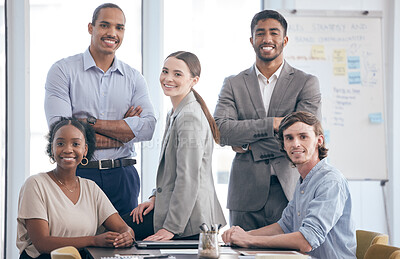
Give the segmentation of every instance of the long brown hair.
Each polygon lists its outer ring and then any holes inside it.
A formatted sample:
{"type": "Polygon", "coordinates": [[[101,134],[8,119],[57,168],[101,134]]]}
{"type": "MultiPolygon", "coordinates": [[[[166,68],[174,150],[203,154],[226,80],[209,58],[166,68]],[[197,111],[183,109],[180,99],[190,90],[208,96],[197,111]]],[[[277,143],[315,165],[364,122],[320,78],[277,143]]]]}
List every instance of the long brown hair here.
{"type": "MultiPolygon", "coordinates": [[[[285,152],[284,149],[284,141],[283,132],[295,123],[297,122],[301,122],[313,127],[316,136],[324,135],[323,129],[321,123],[315,115],[305,111],[298,111],[287,115],[284,117],[280,124],[278,134],[278,139],[281,145],[281,151],[285,152]]],[[[326,157],[327,157],[328,153],[328,148],[325,147],[325,137],[322,144],[318,146],[319,158],[321,160],[326,157]]]]}
{"type": "MultiPolygon", "coordinates": [[[[178,51],[169,55],[166,59],[170,57],[174,57],[185,62],[189,69],[192,77],[196,77],[196,76],[200,77],[201,69],[200,61],[196,55],[190,52],[184,51],[178,51]]],[[[214,140],[218,145],[220,142],[220,133],[213,117],[209,111],[209,110],[205,102],[201,96],[192,88],[191,87],[191,91],[195,94],[194,95],[197,101],[200,105],[207,119],[213,135],[214,140]]]]}

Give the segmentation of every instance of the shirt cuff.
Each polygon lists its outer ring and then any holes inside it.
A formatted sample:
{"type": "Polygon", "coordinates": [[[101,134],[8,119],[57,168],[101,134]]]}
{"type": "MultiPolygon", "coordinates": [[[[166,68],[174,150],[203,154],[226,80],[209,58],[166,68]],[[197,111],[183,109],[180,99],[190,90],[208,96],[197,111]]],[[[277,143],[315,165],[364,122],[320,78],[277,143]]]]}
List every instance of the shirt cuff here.
{"type": "Polygon", "coordinates": [[[138,116],[132,116],[134,117],[129,117],[124,119],[124,120],[128,125],[131,130],[135,136],[135,138],[140,138],[140,133],[143,126],[143,120],[142,122],[138,116]]]}
{"type": "Polygon", "coordinates": [[[305,238],[312,248],[312,250],[313,250],[320,246],[320,244],[316,238],[315,237],[311,230],[305,227],[300,227],[299,231],[304,237],[305,238]]]}

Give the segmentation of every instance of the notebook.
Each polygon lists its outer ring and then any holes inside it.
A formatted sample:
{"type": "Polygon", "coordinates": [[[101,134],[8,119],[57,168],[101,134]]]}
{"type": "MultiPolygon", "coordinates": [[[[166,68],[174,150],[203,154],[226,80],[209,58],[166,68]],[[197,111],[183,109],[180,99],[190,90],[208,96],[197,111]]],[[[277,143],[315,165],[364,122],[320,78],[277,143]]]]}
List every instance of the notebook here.
{"type": "Polygon", "coordinates": [[[198,240],[169,240],[165,241],[136,241],[135,246],[139,249],[179,249],[177,248],[186,249],[197,249],[198,247],[198,240]]]}

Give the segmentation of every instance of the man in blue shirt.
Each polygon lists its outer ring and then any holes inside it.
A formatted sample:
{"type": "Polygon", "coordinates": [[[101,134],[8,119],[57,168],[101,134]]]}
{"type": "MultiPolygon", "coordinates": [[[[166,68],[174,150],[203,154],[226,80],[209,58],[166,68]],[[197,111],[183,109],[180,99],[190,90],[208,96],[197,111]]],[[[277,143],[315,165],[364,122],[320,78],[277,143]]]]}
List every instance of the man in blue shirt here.
{"type": "Polygon", "coordinates": [[[115,53],[123,41],[125,26],[125,17],[123,12],[116,4],[102,4],[94,10],[92,21],[88,25],[88,30],[91,37],[90,47],[83,53],[60,60],[53,65],[49,71],[45,87],[45,109],[47,121],[49,126],[62,117],[76,117],[92,125],[96,132],[96,150],[91,161],[84,160],[77,171],[77,175],[94,180],[106,194],[120,214],[128,213],[137,206],[137,202],[140,186],[140,180],[134,165],[136,161],[131,158],[136,155],[134,146],[135,142],[151,140],[155,127],[156,121],[153,108],[149,98],[147,85],[143,76],[138,71],[116,58],[115,53]]]}
{"type": "Polygon", "coordinates": [[[328,150],[325,146],[323,131],[319,120],[311,113],[301,111],[288,114],[282,121],[279,127],[278,136],[281,146],[291,161],[297,168],[300,175],[293,198],[283,212],[281,219],[276,223],[254,230],[246,232],[236,225],[222,234],[223,242],[245,247],[264,247],[297,249],[317,258],[355,258],[356,244],[355,230],[351,214],[351,198],[347,181],[339,171],[327,163],[326,159],[328,150]]]}

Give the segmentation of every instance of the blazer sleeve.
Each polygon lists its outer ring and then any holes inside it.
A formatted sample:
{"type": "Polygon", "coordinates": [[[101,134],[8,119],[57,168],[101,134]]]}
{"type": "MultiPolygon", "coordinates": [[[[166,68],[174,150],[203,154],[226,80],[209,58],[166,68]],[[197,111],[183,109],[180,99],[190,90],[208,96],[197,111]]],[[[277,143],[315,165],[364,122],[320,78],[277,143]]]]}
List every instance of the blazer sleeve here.
{"type": "Polygon", "coordinates": [[[208,148],[213,148],[208,145],[210,136],[207,132],[208,123],[201,118],[198,113],[188,112],[182,112],[183,116],[178,116],[175,121],[176,125],[177,142],[172,144],[176,145],[176,178],[173,191],[169,203],[169,209],[162,227],[175,234],[179,234],[183,233],[191,215],[199,194],[200,179],[202,171],[202,163],[207,163],[203,158],[204,151],[208,148]]]}
{"type": "Polygon", "coordinates": [[[318,117],[319,121],[320,120],[322,119],[321,106],[321,97],[319,81],[317,77],[308,74],[307,79],[305,85],[299,95],[298,102],[297,101],[296,111],[306,111],[311,113],[318,117]]]}
{"type": "MultiPolygon", "coordinates": [[[[322,117],[321,112],[321,96],[319,82],[316,76],[308,75],[304,74],[305,76],[304,85],[299,85],[295,84],[294,87],[301,89],[297,95],[296,103],[292,110],[288,110],[287,114],[277,115],[277,117],[284,116],[292,112],[297,111],[306,111],[311,113],[317,116],[320,121],[322,117]]],[[[251,144],[252,148],[251,152],[252,152],[255,162],[266,158],[268,159],[282,156],[285,154],[281,151],[281,147],[279,142],[276,137],[274,140],[268,139],[263,139],[251,144]]],[[[288,96],[289,99],[292,96],[288,96]]]]}
{"type": "MultiPolygon", "coordinates": [[[[220,131],[221,138],[220,143],[221,145],[240,146],[246,144],[255,142],[261,139],[270,138],[274,138],[273,123],[273,118],[271,117],[262,118],[262,119],[254,117],[255,111],[253,110],[250,115],[247,106],[252,105],[250,99],[243,96],[235,96],[236,93],[233,89],[233,78],[228,76],[224,81],[219,97],[217,105],[214,114],[215,121],[220,131]]],[[[240,79],[234,78],[236,80],[240,79]]]]}

